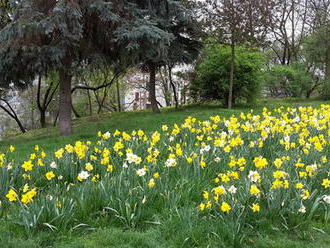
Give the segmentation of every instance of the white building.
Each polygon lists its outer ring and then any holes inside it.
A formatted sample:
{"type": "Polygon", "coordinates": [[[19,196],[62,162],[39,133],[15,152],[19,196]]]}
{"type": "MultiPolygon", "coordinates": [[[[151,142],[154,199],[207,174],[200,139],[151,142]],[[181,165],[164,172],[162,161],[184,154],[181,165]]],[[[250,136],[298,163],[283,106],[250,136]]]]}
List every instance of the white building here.
{"type": "MultiPolygon", "coordinates": [[[[125,111],[139,110],[148,109],[151,107],[149,99],[149,94],[147,88],[147,83],[149,80],[149,73],[145,73],[137,70],[128,74],[125,78],[125,84],[127,88],[124,97],[124,102],[123,104],[125,111]]],[[[163,88],[160,82],[158,75],[156,81],[156,98],[160,105],[159,107],[165,107],[166,103],[163,88]]]]}
{"type": "MultiPolygon", "coordinates": [[[[149,73],[145,73],[139,70],[135,70],[126,75],[124,80],[126,88],[125,94],[123,98],[123,102],[124,110],[127,111],[148,109],[151,107],[147,88],[147,84],[149,80],[149,73]]],[[[168,79],[168,75],[163,71],[159,71],[156,76],[156,98],[159,104],[159,108],[168,106],[167,105],[165,97],[167,91],[168,97],[168,102],[174,103],[173,91],[168,79]]],[[[173,81],[175,85],[178,97],[180,104],[185,104],[188,96],[182,95],[182,89],[188,86],[188,82],[179,77],[175,75],[177,71],[187,71],[191,68],[187,66],[185,67],[180,66],[173,69],[172,75],[173,81]]]]}

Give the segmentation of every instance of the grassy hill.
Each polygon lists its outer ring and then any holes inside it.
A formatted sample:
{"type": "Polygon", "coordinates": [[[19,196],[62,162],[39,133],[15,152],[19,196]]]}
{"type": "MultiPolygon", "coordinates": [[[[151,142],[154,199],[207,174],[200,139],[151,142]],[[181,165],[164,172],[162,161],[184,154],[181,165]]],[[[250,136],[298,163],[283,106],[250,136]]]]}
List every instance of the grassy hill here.
{"type": "Polygon", "coordinates": [[[78,140],[95,140],[98,131],[105,132],[107,131],[112,132],[117,129],[127,131],[142,129],[146,131],[152,131],[159,130],[163,124],[171,125],[181,122],[189,116],[195,117],[201,120],[205,120],[214,115],[218,115],[224,117],[228,117],[232,115],[250,111],[252,109],[256,112],[260,112],[265,107],[272,109],[281,106],[291,107],[306,106],[311,106],[316,107],[328,103],[325,101],[314,100],[288,99],[284,100],[278,99],[262,99],[254,106],[239,106],[230,110],[222,108],[219,104],[205,104],[181,106],[179,109],[169,108],[162,109],[162,114],[154,114],[149,111],[141,111],[114,113],[98,115],[80,118],[73,121],[73,130],[74,134],[68,137],[62,137],[58,136],[58,129],[55,127],[51,127],[29,131],[24,134],[19,134],[12,137],[6,137],[0,143],[0,147],[5,147],[13,144],[17,149],[19,157],[23,159],[32,151],[33,147],[37,144],[43,147],[46,152],[52,152],[66,144],[73,143],[78,140]]]}
{"type": "MultiPolygon", "coordinates": [[[[98,224],[97,230],[92,226],[82,231],[78,228],[69,233],[42,231],[28,237],[23,230],[5,222],[0,219],[0,247],[24,247],[28,248],[47,247],[70,248],[83,248],[120,247],[125,248],[164,247],[229,247],[219,241],[224,237],[218,237],[216,233],[212,236],[205,237],[204,231],[210,223],[205,218],[198,222],[190,217],[192,209],[186,209],[172,215],[173,219],[165,220],[161,223],[156,223],[150,228],[125,229],[112,223],[108,223],[101,219],[95,220],[98,224]]],[[[154,114],[148,111],[140,111],[124,113],[114,113],[82,118],[74,121],[74,134],[69,137],[58,137],[57,129],[53,127],[30,131],[25,134],[9,137],[0,143],[2,149],[12,144],[17,148],[16,159],[25,160],[33,150],[34,145],[39,144],[47,153],[51,153],[66,144],[73,143],[78,140],[96,140],[96,133],[100,131],[104,132],[108,131],[112,132],[117,129],[127,131],[142,129],[148,132],[160,129],[163,124],[170,125],[176,123],[180,123],[190,115],[204,121],[213,115],[219,115],[223,117],[228,117],[232,115],[250,111],[252,107],[242,106],[230,110],[224,109],[217,105],[196,105],[184,106],[177,110],[171,108],[163,109],[161,114],[154,114]]],[[[252,229],[245,247],[292,248],[296,247],[303,248],[311,247],[324,248],[329,247],[330,239],[330,226],[315,222],[311,231],[303,232],[281,229],[281,231],[270,223],[268,227],[257,235],[253,234],[252,229]]],[[[283,100],[263,99],[252,110],[259,113],[264,107],[271,108],[282,106],[290,107],[307,106],[316,107],[329,102],[319,101],[304,101],[297,99],[283,100]]]]}

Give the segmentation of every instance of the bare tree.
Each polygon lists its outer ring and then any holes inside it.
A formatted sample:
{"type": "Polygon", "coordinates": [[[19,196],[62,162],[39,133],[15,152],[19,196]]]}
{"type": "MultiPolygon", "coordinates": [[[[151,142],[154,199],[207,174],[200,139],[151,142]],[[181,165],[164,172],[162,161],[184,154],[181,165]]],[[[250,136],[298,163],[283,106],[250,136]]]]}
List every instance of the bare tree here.
{"type": "Polygon", "coordinates": [[[312,30],[312,33],[318,32],[318,37],[321,43],[325,45],[325,54],[324,63],[325,67],[324,71],[326,80],[330,80],[330,0],[308,0],[308,4],[307,6],[309,14],[309,24],[312,30]]]}
{"type": "Polygon", "coordinates": [[[49,106],[53,99],[55,94],[57,91],[59,84],[59,82],[55,82],[51,79],[49,85],[48,83],[47,88],[43,97],[41,96],[42,92],[41,93],[42,76],[40,75],[39,74],[37,92],[37,96],[36,100],[38,109],[40,114],[40,123],[42,128],[45,128],[46,126],[46,112],[49,106]]]}
{"type": "Polygon", "coordinates": [[[26,132],[26,128],[24,127],[15,110],[11,105],[8,100],[6,96],[6,91],[1,90],[0,95],[0,108],[4,111],[13,119],[14,119],[18,126],[21,132],[24,133],[26,132]]]}
{"type": "Polygon", "coordinates": [[[201,9],[203,13],[202,18],[206,32],[212,35],[213,39],[220,43],[230,45],[231,49],[231,55],[230,78],[229,90],[227,102],[227,107],[232,108],[232,102],[235,67],[235,47],[240,44],[260,45],[263,44],[266,38],[267,32],[272,23],[272,10],[274,6],[274,1],[270,0],[207,0],[201,3],[201,9]]]}
{"type": "MultiPolygon", "coordinates": [[[[73,94],[79,90],[83,90],[87,92],[88,101],[89,103],[89,113],[91,114],[93,110],[93,104],[92,97],[90,93],[92,91],[97,105],[97,113],[101,113],[103,108],[107,108],[106,105],[106,100],[109,95],[109,88],[116,82],[117,82],[119,77],[125,73],[125,69],[119,70],[115,72],[112,72],[111,68],[105,66],[98,69],[94,71],[79,75],[80,76],[75,79],[79,82],[71,89],[71,94],[73,94]]],[[[77,118],[81,116],[76,109],[72,106],[73,111],[77,118]]],[[[116,107],[119,108],[119,106],[116,107]]],[[[118,104],[118,99],[117,102],[118,104]]]]}
{"type": "Polygon", "coordinates": [[[309,28],[307,24],[308,10],[307,5],[309,0],[275,0],[273,12],[271,30],[269,34],[269,38],[271,41],[270,47],[276,56],[279,63],[283,65],[287,65],[299,59],[298,57],[300,49],[303,39],[307,34],[309,32],[309,28]]]}

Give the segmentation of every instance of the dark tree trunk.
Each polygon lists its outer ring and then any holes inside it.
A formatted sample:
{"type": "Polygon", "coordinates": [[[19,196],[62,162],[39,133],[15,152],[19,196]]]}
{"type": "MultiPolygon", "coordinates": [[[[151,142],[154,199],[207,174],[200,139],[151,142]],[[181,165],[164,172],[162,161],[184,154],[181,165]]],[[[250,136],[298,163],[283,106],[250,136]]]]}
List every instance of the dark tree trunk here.
{"type": "Polygon", "coordinates": [[[72,134],[71,115],[72,104],[71,93],[71,83],[72,77],[67,70],[60,70],[59,76],[60,78],[60,92],[59,113],[59,119],[60,135],[63,136],[67,136],[72,134]]]}
{"type": "Polygon", "coordinates": [[[121,107],[121,103],[120,92],[119,83],[117,79],[116,85],[117,99],[118,108],[118,112],[121,112],[122,111],[121,107]]]}
{"type": "Polygon", "coordinates": [[[230,109],[232,108],[233,94],[234,75],[235,57],[235,45],[233,41],[231,43],[231,58],[230,71],[230,75],[229,90],[228,99],[227,108],[230,109]]]}
{"type": "Polygon", "coordinates": [[[59,111],[58,110],[55,116],[54,122],[53,123],[54,128],[55,127],[57,123],[59,115],[59,111]]]}
{"type": "Polygon", "coordinates": [[[101,100],[100,105],[101,108],[98,113],[101,113],[102,109],[105,105],[105,102],[108,95],[108,91],[107,88],[104,88],[103,92],[103,96],[101,100]]]}
{"type": "Polygon", "coordinates": [[[315,90],[320,86],[322,85],[322,80],[321,83],[319,78],[317,78],[314,84],[314,85],[311,86],[311,88],[307,89],[306,94],[306,98],[310,98],[310,97],[315,90]]]}
{"type": "Polygon", "coordinates": [[[155,113],[160,113],[160,110],[159,110],[156,98],[156,91],[155,87],[156,81],[156,69],[154,64],[152,63],[150,63],[149,66],[149,76],[148,88],[147,86],[149,93],[149,100],[151,104],[152,111],[155,113]]]}
{"type": "Polygon", "coordinates": [[[46,126],[46,111],[54,96],[55,92],[56,92],[59,85],[58,82],[54,88],[53,87],[53,82],[51,82],[46,91],[43,101],[41,101],[41,83],[42,77],[43,76],[39,75],[38,83],[37,96],[37,100],[36,98],[37,105],[40,115],[40,122],[41,128],[45,128],[46,126]]]}
{"type": "Polygon", "coordinates": [[[40,117],[40,122],[41,128],[45,128],[46,126],[46,117],[45,113],[46,111],[44,107],[46,106],[42,106],[41,101],[41,83],[42,77],[40,74],[38,80],[37,98],[37,106],[39,111],[40,117]]]}
{"type": "Polygon", "coordinates": [[[286,58],[287,46],[286,48],[287,44],[286,46],[287,43],[285,43],[285,45],[283,49],[283,52],[281,61],[281,65],[285,65],[286,63],[286,58]]]}
{"type": "Polygon", "coordinates": [[[92,116],[93,112],[92,107],[92,103],[90,93],[88,89],[87,92],[87,93],[89,105],[89,115],[92,116]]]}
{"type": "Polygon", "coordinates": [[[74,115],[76,118],[80,118],[81,116],[75,108],[73,104],[72,105],[72,110],[74,114],[74,115]]]}
{"type": "Polygon", "coordinates": [[[172,77],[172,66],[168,66],[169,80],[173,90],[175,104],[175,108],[177,109],[179,104],[178,101],[177,93],[176,88],[173,82],[172,77]]]}
{"type": "Polygon", "coordinates": [[[23,134],[24,132],[25,134],[26,130],[22,124],[20,120],[14,110],[11,106],[7,100],[3,99],[1,99],[7,106],[8,108],[5,107],[0,104],[0,108],[4,110],[7,114],[15,120],[20,129],[23,134]]]}
{"type": "Polygon", "coordinates": [[[24,133],[26,132],[26,130],[19,119],[20,118],[14,118],[19,127],[21,132],[24,133]]]}
{"type": "Polygon", "coordinates": [[[45,128],[46,126],[46,114],[44,110],[39,110],[40,112],[40,123],[42,128],[45,128]]]}
{"type": "Polygon", "coordinates": [[[94,91],[94,95],[97,103],[98,105],[97,115],[98,114],[100,114],[102,109],[102,103],[100,99],[99,100],[99,96],[97,92],[98,91],[94,91]]]}

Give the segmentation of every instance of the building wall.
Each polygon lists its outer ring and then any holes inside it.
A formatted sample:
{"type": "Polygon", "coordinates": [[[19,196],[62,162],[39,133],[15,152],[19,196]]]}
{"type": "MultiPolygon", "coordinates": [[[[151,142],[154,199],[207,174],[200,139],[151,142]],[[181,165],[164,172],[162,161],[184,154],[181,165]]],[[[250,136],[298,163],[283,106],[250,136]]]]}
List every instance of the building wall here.
{"type": "MultiPolygon", "coordinates": [[[[148,98],[147,83],[149,78],[147,73],[143,73],[139,71],[135,71],[135,72],[129,75],[125,79],[125,83],[127,84],[127,88],[124,97],[124,107],[125,111],[141,110],[148,109],[150,105],[150,102],[148,98]]],[[[162,88],[159,84],[159,80],[156,80],[156,99],[164,108],[166,105],[165,99],[162,88]]]]}

